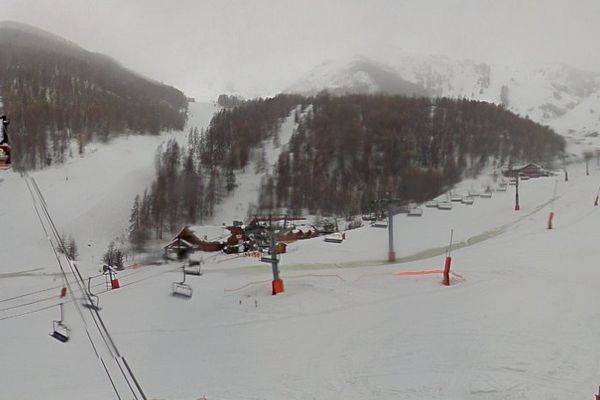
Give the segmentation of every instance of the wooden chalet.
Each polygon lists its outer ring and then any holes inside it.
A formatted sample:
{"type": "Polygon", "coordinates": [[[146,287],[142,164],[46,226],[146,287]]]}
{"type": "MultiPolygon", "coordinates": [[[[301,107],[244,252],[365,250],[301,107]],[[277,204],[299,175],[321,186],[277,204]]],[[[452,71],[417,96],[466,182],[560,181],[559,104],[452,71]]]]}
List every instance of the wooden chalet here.
{"type": "Polygon", "coordinates": [[[517,167],[509,167],[503,171],[503,175],[507,177],[515,177],[517,176],[533,178],[541,177],[550,175],[550,172],[538,164],[530,163],[523,166],[517,167]]]}
{"type": "Polygon", "coordinates": [[[209,252],[222,250],[226,243],[219,241],[209,241],[205,238],[199,238],[193,230],[186,226],[164,247],[164,254],[180,254],[198,250],[201,251],[205,251],[209,252]]]}

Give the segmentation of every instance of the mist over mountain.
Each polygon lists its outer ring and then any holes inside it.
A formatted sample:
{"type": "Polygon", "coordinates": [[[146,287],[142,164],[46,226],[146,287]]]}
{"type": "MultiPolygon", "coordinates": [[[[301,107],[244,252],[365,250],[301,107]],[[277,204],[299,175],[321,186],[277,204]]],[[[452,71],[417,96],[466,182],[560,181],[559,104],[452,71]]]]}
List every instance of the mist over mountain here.
{"type": "Polygon", "coordinates": [[[600,103],[600,73],[587,72],[564,64],[547,64],[539,67],[498,65],[474,62],[469,60],[454,60],[445,56],[403,55],[389,56],[385,64],[380,62],[361,57],[339,62],[328,61],[318,66],[283,91],[287,93],[314,94],[324,90],[336,95],[361,93],[368,94],[378,93],[475,99],[504,105],[508,109],[522,116],[526,116],[535,121],[552,127],[565,136],[576,136],[579,140],[595,136],[600,129],[600,117],[594,111],[600,103]]]}
{"type": "Polygon", "coordinates": [[[334,95],[357,94],[371,94],[380,93],[392,95],[419,96],[426,96],[432,94],[420,82],[414,83],[405,79],[396,71],[390,67],[362,57],[353,60],[348,63],[341,63],[325,62],[315,68],[312,72],[289,87],[285,92],[297,93],[307,95],[315,95],[325,89],[334,95]]]}
{"type": "Polygon", "coordinates": [[[172,87],[148,79],[125,68],[109,57],[88,51],[67,40],[37,28],[16,22],[1,22],[0,27],[0,94],[3,100],[4,111],[11,119],[12,140],[14,148],[18,149],[13,161],[17,167],[28,169],[63,161],[72,151],[71,146],[75,140],[79,152],[83,152],[86,144],[95,140],[107,140],[114,136],[126,133],[146,133],[155,134],[165,129],[182,129],[186,119],[187,101],[182,92],[172,87]]]}

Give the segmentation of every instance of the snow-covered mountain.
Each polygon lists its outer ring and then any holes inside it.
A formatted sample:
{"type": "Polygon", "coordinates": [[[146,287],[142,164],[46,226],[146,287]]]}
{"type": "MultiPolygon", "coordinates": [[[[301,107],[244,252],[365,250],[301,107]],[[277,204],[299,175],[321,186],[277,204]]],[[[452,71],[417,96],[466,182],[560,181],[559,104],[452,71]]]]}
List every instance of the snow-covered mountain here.
{"type": "Polygon", "coordinates": [[[466,60],[454,60],[444,56],[402,55],[389,55],[383,64],[360,56],[347,61],[327,61],[318,66],[284,91],[292,93],[315,94],[325,89],[336,94],[351,93],[373,93],[380,92],[392,94],[441,96],[458,98],[463,97],[503,104],[513,112],[554,128],[561,134],[595,138],[595,132],[600,131],[600,117],[595,111],[600,103],[600,73],[587,72],[562,64],[549,64],[538,67],[513,67],[505,65],[494,65],[466,60]]]}
{"type": "Polygon", "coordinates": [[[357,58],[349,62],[340,62],[328,61],[319,65],[310,73],[292,85],[286,92],[298,93],[312,95],[326,89],[332,93],[340,95],[344,94],[367,93],[371,94],[380,92],[388,94],[413,95],[428,95],[429,93],[423,85],[405,79],[392,67],[364,58],[357,58]]]}

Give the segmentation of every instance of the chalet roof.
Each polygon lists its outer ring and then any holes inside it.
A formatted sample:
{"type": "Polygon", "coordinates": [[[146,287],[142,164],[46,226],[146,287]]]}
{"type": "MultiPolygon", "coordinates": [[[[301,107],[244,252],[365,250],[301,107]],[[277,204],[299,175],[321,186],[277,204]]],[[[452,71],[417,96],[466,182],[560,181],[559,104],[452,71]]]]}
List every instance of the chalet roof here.
{"type": "Polygon", "coordinates": [[[192,234],[199,240],[205,240],[204,238],[206,235],[206,241],[212,242],[213,241],[220,241],[225,240],[232,234],[225,226],[211,225],[193,225],[187,227],[188,232],[192,234]]]}
{"type": "Polygon", "coordinates": [[[226,240],[232,234],[225,226],[213,225],[193,225],[184,227],[174,238],[185,238],[189,241],[195,242],[199,242],[204,240],[210,242],[217,242],[226,240]],[[207,239],[204,239],[205,235],[207,239]]]}
{"type": "Polygon", "coordinates": [[[193,244],[183,239],[177,238],[177,237],[172,240],[172,241],[168,243],[165,247],[169,247],[174,245],[176,244],[183,245],[186,247],[191,248],[195,247],[193,244]]]}
{"type": "Polygon", "coordinates": [[[523,169],[529,167],[534,167],[540,169],[544,169],[541,165],[534,163],[529,163],[525,165],[520,168],[521,169],[523,169]]]}

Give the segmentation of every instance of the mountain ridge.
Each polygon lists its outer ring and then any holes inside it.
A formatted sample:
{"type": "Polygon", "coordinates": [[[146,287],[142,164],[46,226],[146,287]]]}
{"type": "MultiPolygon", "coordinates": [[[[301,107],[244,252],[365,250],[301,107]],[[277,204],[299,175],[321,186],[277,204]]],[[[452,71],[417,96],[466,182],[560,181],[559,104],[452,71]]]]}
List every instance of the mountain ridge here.
{"type": "MultiPolygon", "coordinates": [[[[584,105],[594,96],[600,96],[600,73],[587,71],[559,63],[519,68],[507,65],[482,63],[471,60],[454,60],[445,56],[410,55],[401,53],[388,55],[385,61],[374,60],[363,56],[356,56],[348,60],[323,62],[285,89],[283,93],[315,94],[325,89],[333,94],[363,94],[386,93],[390,87],[382,87],[373,75],[373,71],[388,71],[388,77],[394,77],[401,83],[407,82],[420,90],[412,94],[433,97],[466,98],[502,104],[509,110],[555,128],[565,136],[574,129],[580,137],[586,137],[600,130],[600,119],[593,115],[581,121],[582,112],[572,112],[584,105]]],[[[408,95],[412,93],[393,93],[408,95]]]]}
{"type": "Polygon", "coordinates": [[[118,135],[134,132],[156,134],[162,130],[169,129],[182,130],[187,116],[187,100],[182,92],[170,86],[154,81],[126,68],[108,56],[88,51],[68,40],[38,28],[19,23],[5,21],[0,24],[0,95],[3,101],[4,110],[12,120],[11,128],[17,134],[12,136],[13,143],[19,152],[13,161],[18,169],[34,169],[64,161],[67,156],[72,153],[71,146],[74,139],[80,154],[84,152],[86,143],[98,140],[105,141],[118,135]]]}

